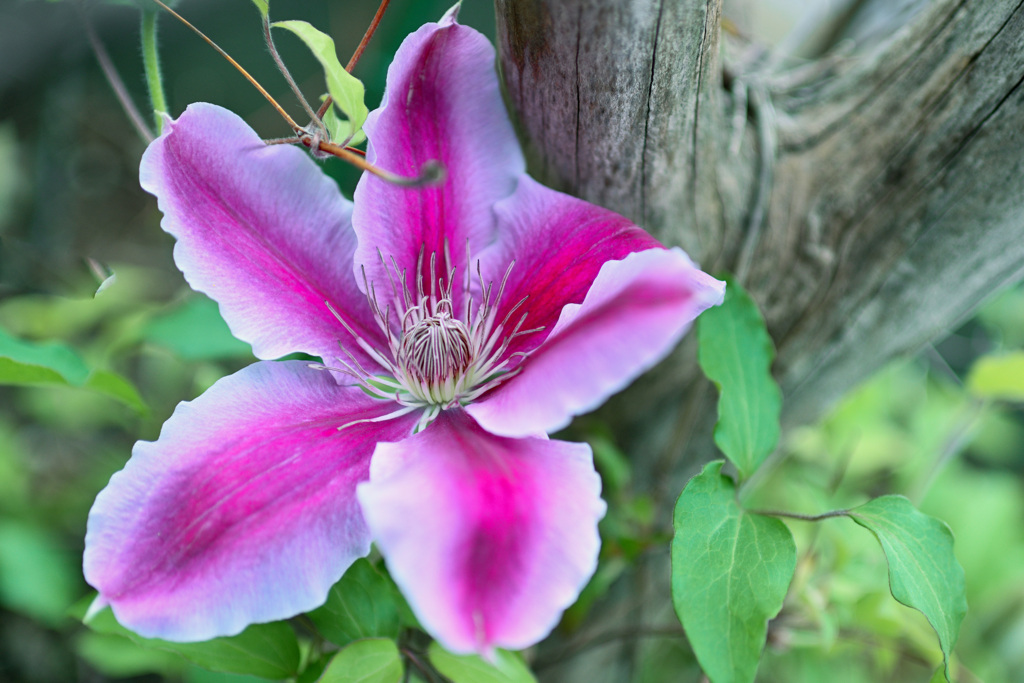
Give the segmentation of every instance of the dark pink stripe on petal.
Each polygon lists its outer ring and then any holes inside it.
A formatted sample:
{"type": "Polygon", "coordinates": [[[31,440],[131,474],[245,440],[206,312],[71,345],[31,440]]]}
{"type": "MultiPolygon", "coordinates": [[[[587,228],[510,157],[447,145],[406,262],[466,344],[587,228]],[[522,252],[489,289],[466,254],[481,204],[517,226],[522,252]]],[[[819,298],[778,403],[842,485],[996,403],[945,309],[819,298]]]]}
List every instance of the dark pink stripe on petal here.
{"type": "Polygon", "coordinates": [[[493,282],[496,290],[509,265],[514,261],[499,309],[499,322],[508,311],[525,298],[525,302],[513,313],[510,322],[513,326],[527,312],[524,329],[543,327],[544,331],[517,338],[510,346],[507,352],[527,351],[539,345],[551,332],[564,306],[582,301],[601,268],[608,261],[621,259],[633,252],[660,247],[655,239],[621,215],[548,188],[523,175],[514,194],[496,206],[499,225],[498,242],[482,254],[482,265],[486,280],[493,282]]]}
{"type": "Polygon", "coordinates": [[[407,282],[414,287],[417,261],[422,250],[425,255],[423,278],[429,279],[429,255],[438,255],[437,276],[445,275],[443,261],[446,244],[454,266],[464,265],[467,241],[475,252],[481,250],[494,238],[493,204],[513,192],[517,175],[523,172],[524,160],[501,98],[495,66],[494,49],[483,35],[448,18],[437,24],[427,24],[405,39],[389,69],[385,98],[381,108],[371,113],[365,127],[369,141],[368,158],[385,170],[408,176],[417,176],[426,162],[439,160],[446,169],[446,181],[437,187],[402,188],[364,173],[355,192],[356,206],[353,221],[360,240],[355,261],[366,266],[379,291],[388,280],[380,265],[378,251],[408,273],[407,282]]]}
{"type": "Polygon", "coordinates": [[[390,570],[424,627],[452,652],[487,652],[496,647],[522,649],[542,640],[557,623],[563,610],[572,604],[595,569],[600,542],[596,524],[606,512],[589,446],[539,438],[509,439],[490,435],[460,410],[444,412],[428,429],[399,444],[380,444],[373,457],[370,482],[360,485],[358,493],[368,524],[390,570]]]}
{"type": "Polygon", "coordinates": [[[668,250],[658,248],[631,254],[619,261],[605,263],[582,303],[566,306],[547,340],[523,363],[521,373],[485,396],[480,402],[467,406],[467,411],[488,431],[509,436],[522,436],[566,427],[573,416],[592,410],[667,355],[702,311],[722,302],[725,284],[700,271],[679,248],[668,250]]]}
{"type": "Polygon", "coordinates": [[[257,357],[268,359],[299,351],[322,357],[329,362],[341,355],[339,341],[360,359],[375,368],[323,302],[328,300],[356,332],[380,345],[381,336],[351,268],[357,240],[351,226],[351,204],[342,197],[336,186],[302,150],[286,146],[268,146],[236,115],[217,106],[199,103],[191,105],[144,154],[140,172],[142,187],[157,196],[164,217],[162,227],[177,239],[174,251],[176,263],[194,289],[204,292],[219,303],[222,314],[236,336],[252,344],[257,357]]]}
{"type": "Polygon", "coordinates": [[[127,465],[98,496],[89,517],[84,564],[85,577],[112,606],[120,622],[143,635],[181,641],[198,641],[239,632],[250,623],[282,619],[318,606],[350,563],[369,551],[370,537],[355,497],[356,484],[368,478],[370,456],[378,440],[400,440],[410,433],[416,416],[337,428],[354,420],[381,416],[399,407],[394,403],[371,399],[359,388],[339,386],[330,375],[295,362],[260,362],[219,381],[196,400],[179,405],[155,442],[138,442],[127,465]]]}

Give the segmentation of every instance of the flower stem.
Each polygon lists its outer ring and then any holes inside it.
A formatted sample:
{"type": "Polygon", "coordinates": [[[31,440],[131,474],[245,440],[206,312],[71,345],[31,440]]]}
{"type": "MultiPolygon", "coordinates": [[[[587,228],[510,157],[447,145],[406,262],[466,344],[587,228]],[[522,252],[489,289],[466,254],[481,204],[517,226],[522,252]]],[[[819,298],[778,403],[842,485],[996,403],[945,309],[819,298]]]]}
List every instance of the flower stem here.
{"type": "MultiPolygon", "coordinates": [[[[419,187],[440,183],[446,176],[446,169],[440,162],[432,161],[425,163],[416,177],[404,177],[383,170],[366,161],[362,152],[352,153],[347,147],[335,144],[324,140],[301,127],[251,75],[218,45],[197,28],[160,0],[152,0],[199,36],[220,54],[256,88],[296,133],[294,140],[317,151],[335,156],[392,184],[408,187],[419,187]]],[[[294,141],[289,139],[271,141],[277,144],[294,141]]]]}
{"type": "Polygon", "coordinates": [[[810,522],[815,522],[830,518],[850,516],[850,511],[845,509],[834,510],[816,515],[810,515],[780,511],[764,510],[749,510],[750,513],[768,516],[793,519],[810,522]]]}
{"type": "Polygon", "coordinates": [[[275,109],[278,113],[297,134],[302,134],[306,132],[249,73],[212,40],[201,31],[160,0],[152,0],[158,5],[177,19],[201,38],[222,56],[254,86],[275,109]]]}
{"type": "Polygon", "coordinates": [[[272,35],[272,29],[268,15],[263,16],[263,26],[265,42],[275,64],[284,77],[303,108],[311,118],[311,124],[326,133],[326,129],[322,121],[322,115],[313,110],[285,64],[278,51],[272,35]]]}
{"type": "Polygon", "coordinates": [[[351,72],[355,67],[369,42],[374,34],[389,4],[390,0],[382,0],[379,7],[359,44],[345,67],[346,71],[351,72]]]}
{"type": "Polygon", "coordinates": [[[98,62],[107,80],[124,111],[140,136],[147,143],[152,142],[155,136],[146,123],[144,118],[132,100],[124,83],[95,30],[83,5],[79,3],[79,8],[86,34],[98,62]]]}
{"type": "Polygon", "coordinates": [[[157,23],[158,13],[157,8],[147,3],[142,6],[141,13],[141,38],[144,69],[157,133],[162,132],[163,120],[158,112],[169,112],[161,74],[157,41],[157,23]]]}

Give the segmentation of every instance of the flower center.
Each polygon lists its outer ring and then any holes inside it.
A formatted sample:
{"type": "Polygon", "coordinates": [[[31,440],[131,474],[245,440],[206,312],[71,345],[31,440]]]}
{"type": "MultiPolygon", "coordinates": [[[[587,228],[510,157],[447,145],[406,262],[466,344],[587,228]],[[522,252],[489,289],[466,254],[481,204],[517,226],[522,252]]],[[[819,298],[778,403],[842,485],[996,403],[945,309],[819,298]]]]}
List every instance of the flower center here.
{"type": "Polygon", "coordinates": [[[410,392],[426,404],[447,404],[452,402],[462,390],[466,373],[474,357],[471,335],[465,323],[452,317],[450,301],[442,300],[437,307],[438,311],[433,315],[423,315],[421,308],[417,305],[407,310],[403,321],[401,338],[398,345],[396,362],[410,392]]]}
{"type": "MultiPolygon", "coordinates": [[[[311,366],[345,374],[357,380],[364,391],[377,398],[393,400],[402,407],[383,416],[341,425],[339,429],[358,423],[386,420],[418,410],[422,413],[415,431],[421,431],[446,408],[470,403],[520,372],[521,366],[512,361],[525,359],[530,352],[509,352],[509,346],[515,338],[541,331],[545,328],[523,329],[528,314],[522,308],[526,298],[514,303],[504,300],[505,286],[515,261],[510,263],[495,293],[492,283],[484,283],[478,261],[476,265],[479,288],[475,296],[468,275],[463,278],[462,314],[455,316],[453,292],[457,269],[449,265],[446,249],[444,277],[438,277],[435,254],[430,256],[428,277],[424,277],[424,254],[422,250],[417,264],[414,287],[407,284],[407,273],[394,263],[387,275],[391,293],[379,299],[374,285],[363,275],[367,300],[379,327],[387,341],[387,347],[376,348],[355,332],[327,301],[327,306],[356,342],[380,366],[385,375],[369,371],[342,346],[349,359],[337,358],[343,367],[311,366]]],[[[466,267],[472,263],[467,245],[466,267]]],[[[379,253],[382,265],[386,263],[384,256],[379,253]]]]}

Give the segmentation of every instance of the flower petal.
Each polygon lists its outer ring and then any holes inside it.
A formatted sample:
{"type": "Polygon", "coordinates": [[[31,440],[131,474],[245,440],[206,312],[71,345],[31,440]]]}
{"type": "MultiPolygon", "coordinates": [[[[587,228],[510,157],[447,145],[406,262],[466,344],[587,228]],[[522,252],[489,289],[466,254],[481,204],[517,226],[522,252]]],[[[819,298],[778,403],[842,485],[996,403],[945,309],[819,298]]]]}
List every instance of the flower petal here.
{"type": "Polygon", "coordinates": [[[589,446],[539,438],[509,439],[488,434],[461,410],[448,410],[422,432],[399,444],[380,443],[373,457],[370,482],[359,485],[358,493],[368,524],[392,574],[424,627],[453,653],[488,652],[497,647],[522,650],[547,635],[593,573],[600,544],[597,525],[605,510],[589,446]]]}
{"type": "Polygon", "coordinates": [[[250,623],[282,619],[318,606],[351,562],[369,551],[370,537],[355,497],[356,484],[368,477],[370,455],[378,439],[402,439],[411,432],[415,417],[352,425],[339,432],[339,425],[388,413],[397,404],[371,399],[360,388],[339,386],[328,373],[309,369],[304,362],[260,362],[221,380],[193,402],[181,402],[155,442],[137,442],[130,461],[98,496],[89,516],[84,565],[86,579],[113,608],[119,622],[142,635],[180,641],[193,641],[237,633],[250,623]]]}
{"type": "MultiPolygon", "coordinates": [[[[379,255],[408,273],[407,284],[414,288],[418,259],[424,254],[422,276],[428,289],[431,283],[429,261],[432,254],[437,254],[436,277],[448,278],[444,260],[446,249],[462,278],[467,241],[473,250],[480,250],[493,239],[495,224],[492,205],[514,191],[516,178],[526,167],[510,121],[502,102],[495,66],[495,52],[489,41],[474,29],[454,23],[451,14],[437,24],[427,24],[404,40],[389,69],[383,106],[371,113],[364,127],[369,141],[368,158],[385,170],[408,176],[417,176],[426,162],[441,162],[447,175],[439,186],[412,188],[396,186],[364,173],[356,189],[353,222],[360,239],[355,262],[364,265],[378,289],[389,280],[379,255]]],[[[458,283],[453,295],[462,298],[458,283]]]]}
{"type": "Polygon", "coordinates": [[[268,359],[302,351],[329,360],[339,355],[338,340],[361,361],[370,362],[324,303],[328,300],[355,331],[373,341],[382,338],[356,280],[351,263],[357,241],[350,225],[351,205],[304,151],[286,145],[267,146],[240,117],[215,105],[193,104],[145,151],[139,175],[143,188],[157,196],[164,217],[162,227],[176,238],[174,260],[192,287],[209,295],[220,304],[221,312],[235,336],[252,344],[255,356],[268,359]]]}
{"type": "Polygon", "coordinates": [[[549,337],[522,365],[521,373],[477,402],[466,409],[486,430],[509,437],[554,431],[567,425],[573,416],[593,409],[668,354],[701,311],[722,302],[725,284],[700,271],[680,248],[668,249],[653,249],[628,255],[622,260],[605,263],[582,303],[566,305],[549,337]]]}
{"type": "MultiPolygon", "coordinates": [[[[481,254],[482,271],[485,280],[493,282],[495,291],[513,261],[497,312],[498,320],[503,320],[508,311],[525,299],[509,320],[513,326],[525,312],[524,329],[544,328],[542,331],[515,338],[507,350],[507,355],[534,349],[551,333],[565,304],[581,303],[603,264],[611,260],[618,260],[633,252],[661,247],[659,242],[627,219],[618,214],[546,187],[523,174],[514,194],[495,206],[498,222],[498,242],[481,254]]],[[[517,365],[517,359],[513,358],[510,367],[517,365]]]]}

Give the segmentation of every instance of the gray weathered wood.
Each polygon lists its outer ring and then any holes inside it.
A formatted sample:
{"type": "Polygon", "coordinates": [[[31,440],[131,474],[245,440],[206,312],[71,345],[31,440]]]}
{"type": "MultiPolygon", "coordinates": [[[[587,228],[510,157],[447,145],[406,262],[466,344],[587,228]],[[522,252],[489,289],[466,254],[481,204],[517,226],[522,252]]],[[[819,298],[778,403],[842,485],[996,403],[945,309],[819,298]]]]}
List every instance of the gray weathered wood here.
{"type": "MultiPolygon", "coordinates": [[[[684,246],[705,268],[737,271],[764,310],[779,351],[776,372],[786,393],[786,423],[792,424],[819,416],[835,400],[894,356],[911,352],[950,329],[988,295],[1024,273],[1024,2],[1017,0],[909,0],[901,3],[861,2],[849,12],[849,24],[834,28],[835,39],[860,39],[861,45],[793,68],[783,56],[720,35],[720,0],[496,0],[500,62],[509,102],[530,152],[531,170],[550,183],[631,217],[665,242],[684,246]]],[[[715,396],[696,376],[692,341],[615,403],[608,413],[631,450],[643,481],[661,495],[662,515],[694,466],[714,453],[709,438],[715,396]]],[[[622,585],[586,638],[607,628],[667,619],[664,557],[622,585]]],[[[550,671],[551,681],[628,681],[639,651],[620,642],[550,671]]]]}

